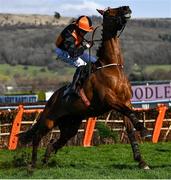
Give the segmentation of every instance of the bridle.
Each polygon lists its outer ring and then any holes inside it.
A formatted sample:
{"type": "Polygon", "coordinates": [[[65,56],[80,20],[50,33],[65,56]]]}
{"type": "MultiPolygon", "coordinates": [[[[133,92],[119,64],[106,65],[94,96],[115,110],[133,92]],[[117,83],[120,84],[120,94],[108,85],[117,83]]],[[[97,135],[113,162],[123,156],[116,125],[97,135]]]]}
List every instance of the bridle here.
{"type": "MultiPolygon", "coordinates": [[[[120,14],[116,16],[109,16],[105,15],[104,18],[105,18],[109,21],[111,22],[113,21],[117,21],[117,24],[118,22],[121,27],[122,25],[122,27],[118,35],[117,34],[117,38],[119,38],[123,31],[126,25],[126,20],[123,24],[123,18],[125,18],[123,14],[120,14]]],[[[94,36],[97,29],[103,25],[99,25],[101,26],[97,26],[94,30],[92,34],[91,41],[86,40],[83,36],[83,40],[92,44],[93,46],[94,42],[101,41],[103,40],[101,39],[95,39],[94,41],[94,36]]],[[[105,65],[95,68],[98,70],[105,68],[114,66],[115,67],[117,66],[123,68],[123,65],[122,64],[112,63],[110,64],[105,65]]],[[[90,65],[91,50],[91,46],[89,49],[89,63],[90,65]]],[[[91,71],[89,66],[89,73],[90,75],[90,71],[91,71]]]]}
{"type": "MultiPolygon", "coordinates": [[[[119,22],[122,27],[118,35],[117,34],[117,38],[119,38],[125,28],[126,24],[127,23],[122,23],[122,19],[124,16],[122,13],[121,15],[113,16],[106,16],[104,17],[111,21],[116,20],[114,21],[119,21],[119,22]]],[[[103,25],[99,25],[101,26],[98,26],[94,29],[92,34],[91,41],[89,41],[83,37],[82,37],[84,41],[91,43],[93,46],[94,42],[102,41],[102,39],[94,39],[94,36],[97,29],[103,25]]]]}

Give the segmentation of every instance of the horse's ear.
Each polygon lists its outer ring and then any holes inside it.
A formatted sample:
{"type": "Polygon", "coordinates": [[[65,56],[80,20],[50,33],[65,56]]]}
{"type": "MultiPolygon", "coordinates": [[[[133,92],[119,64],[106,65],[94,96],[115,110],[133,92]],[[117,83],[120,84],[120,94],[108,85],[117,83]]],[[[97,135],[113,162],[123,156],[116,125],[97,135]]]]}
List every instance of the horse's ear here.
{"type": "Polygon", "coordinates": [[[104,10],[95,9],[102,15],[104,15],[104,10]]]}

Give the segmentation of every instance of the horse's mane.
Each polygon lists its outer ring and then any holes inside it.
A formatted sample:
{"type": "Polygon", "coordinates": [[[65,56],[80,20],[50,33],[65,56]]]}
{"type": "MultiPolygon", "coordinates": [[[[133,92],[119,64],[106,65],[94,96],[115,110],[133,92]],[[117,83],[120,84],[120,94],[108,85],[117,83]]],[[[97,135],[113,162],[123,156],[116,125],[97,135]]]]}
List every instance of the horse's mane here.
{"type": "Polygon", "coordinates": [[[111,18],[107,17],[109,18],[103,18],[103,26],[101,36],[101,43],[96,52],[96,55],[99,59],[99,57],[103,57],[103,51],[104,53],[103,48],[104,47],[103,42],[106,40],[108,40],[115,36],[117,33],[116,29],[115,31],[113,27],[111,27],[111,18]],[[111,30],[109,31],[106,32],[104,29],[106,28],[111,30]]]}
{"type": "MultiPolygon", "coordinates": [[[[98,58],[102,56],[102,50],[101,50],[103,46],[102,41],[101,42],[101,43],[96,52],[96,55],[98,58]]],[[[102,40],[102,39],[101,38],[101,40],[102,40]]]]}

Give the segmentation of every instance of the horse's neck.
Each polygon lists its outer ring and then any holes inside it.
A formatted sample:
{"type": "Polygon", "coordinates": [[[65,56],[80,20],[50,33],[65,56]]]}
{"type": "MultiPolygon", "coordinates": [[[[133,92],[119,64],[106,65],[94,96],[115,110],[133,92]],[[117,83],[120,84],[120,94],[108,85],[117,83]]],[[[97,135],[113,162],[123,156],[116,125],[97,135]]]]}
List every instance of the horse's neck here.
{"type": "Polygon", "coordinates": [[[107,40],[104,40],[102,44],[101,50],[102,54],[101,52],[99,58],[102,64],[110,64],[114,63],[123,65],[123,57],[121,51],[120,45],[119,38],[117,38],[116,36],[107,40]]]}

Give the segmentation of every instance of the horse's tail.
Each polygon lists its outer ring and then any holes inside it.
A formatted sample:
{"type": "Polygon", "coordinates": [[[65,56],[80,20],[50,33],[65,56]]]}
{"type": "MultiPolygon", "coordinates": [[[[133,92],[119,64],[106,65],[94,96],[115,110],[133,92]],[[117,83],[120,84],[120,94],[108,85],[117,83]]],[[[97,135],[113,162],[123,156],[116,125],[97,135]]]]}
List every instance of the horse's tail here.
{"type": "Polygon", "coordinates": [[[28,144],[29,143],[33,140],[33,138],[36,134],[38,127],[38,122],[34,124],[31,128],[24,132],[17,134],[18,138],[19,138],[19,142],[24,145],[28,144]]]}

